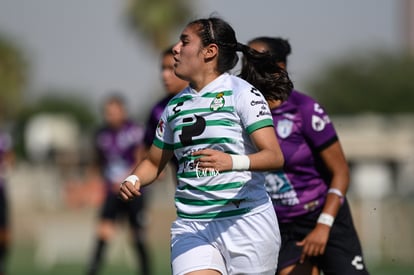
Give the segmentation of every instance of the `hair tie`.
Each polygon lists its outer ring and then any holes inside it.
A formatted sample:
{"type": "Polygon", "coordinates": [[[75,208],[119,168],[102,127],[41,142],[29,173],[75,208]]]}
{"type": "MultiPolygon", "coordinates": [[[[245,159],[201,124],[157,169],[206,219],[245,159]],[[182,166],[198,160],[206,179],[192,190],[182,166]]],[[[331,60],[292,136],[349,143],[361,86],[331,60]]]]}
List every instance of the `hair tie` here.
{"type": "Polygon", "coordinates": [[[237,42],[236,45],[236,51],[243,51],[243,50],[245,46],[244,44],[237,42]]]}

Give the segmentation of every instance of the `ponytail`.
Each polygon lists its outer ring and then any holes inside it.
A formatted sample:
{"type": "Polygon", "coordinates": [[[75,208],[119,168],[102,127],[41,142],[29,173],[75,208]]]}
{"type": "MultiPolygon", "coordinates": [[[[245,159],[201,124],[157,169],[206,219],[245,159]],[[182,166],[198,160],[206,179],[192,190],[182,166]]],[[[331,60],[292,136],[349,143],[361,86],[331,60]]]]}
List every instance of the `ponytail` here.
{"type": "Polygon", "coordinates": [[[219,74],[229,71],[235,67],[239,59],[237,52],[242,52],[244,57],[242,70],[239,76],[249,82],[263,93],[266,99],[275,100],[286,100],[294,86],[288,76],[287,72],[277,65],[275,59],[268,53],[261,53],[256,51],[248,46],[238,42],[233,28],[225,21],[219,18],[213,17],[205,19],[198,19],[189,23],[188,26],[193,25],[197,26],[197,33],[201,40],[202,46],[206,46],[214,42],[219,47],[217,62],[217,67],[216,69],[219,74]]]}
{"type": "Polygon", "coordinates": [[[246,45],[237,42],[237,50],[242,52],[244,57],[242,63],[242,69],[239,76],[247,81],[261,91],[267,100],[286,100],[289,96],[293,88],[293,84],[290,79],[286,70],[280,67],[274,57],[267,52],[259,52],[246,45]]]}

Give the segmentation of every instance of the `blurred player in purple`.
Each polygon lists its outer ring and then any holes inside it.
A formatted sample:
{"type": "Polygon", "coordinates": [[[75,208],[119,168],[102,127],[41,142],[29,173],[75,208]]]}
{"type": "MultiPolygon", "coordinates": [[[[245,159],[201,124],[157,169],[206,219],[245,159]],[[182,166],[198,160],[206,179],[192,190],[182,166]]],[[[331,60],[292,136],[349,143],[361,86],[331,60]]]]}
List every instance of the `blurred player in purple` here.
{"type": "MultiPolygon", "coordinates": [[[[350,209],[345,196],[349,185],[349,169],[337,134],[329,117],[321,105],[310,97],[295,90],[284,103],[273,96],[271,91],[261,89],[270,106],[279,143],[285,158],[284,170],[266,174],[266,184],[267,190],[272,199],[279,223],[282,240],[282,244],[279,256],[278,274],[319,274],[320,270],[326,275],[337,275],[368,274],[363,258],[360,242],[354,226],[350,209]]],[[[249,46],[260,52],[268,52],[273,55],[278,66],[285,68],[291,49],[289,42],[281,38],[259,37],[249,41],[249,46]]]]}
{"type": "Polygon", "coordinates": [[[138,259],[141,269],[141,274],[150,274],[150,264],[145,234],[145,225],[146,197],[145,195],[133,201],[125,202],[118,198],[119,181],[124,178],[143,157],[145,150],[143,142],[144,134],[144,128],[131,121],[128,117],[124,102],[120,96],[115,95],[108,98],[104,105],[104,115],[105,123],[97,132],[94,140],[96,155],[96,163],[105,183],[105,191],[106,195],[102,207],[100,215],[100,220],[97,231],[97,237],[95,249],[93,253],[91,261],[88,267],[88,275],[98,274],[107,244],[114,237],[116,219],[123,215],[128,219],[131,229],[134,247],[137,253],[138,259]]]}
{"type": "Polygon", "coordinates": [[[9,244],[10,238],[9,226],[8,211],[8,205],[6,185],[5,175],[6,166],[10,165],[13,159],[12,142],[11,136],[0,130],[0,275],[6,275],[6,260],[8,253],[9,244]]]}
{"type": "MultiPolygon", "coordinates": [[[[150,115],[146,124],[146,129],[144,141],[147,148],[150,148],[153,142],[155,136],[155,132],[159,121],[164,110],[170,100],[177,94],[188,86],[188,82],[176,76],[174,70],[174,62],[175,62],[173,57],[172,46],[162,52],[161,69],[161,75],[163,84],[167,95],[155,104],[151,110],[150,115]]],[[[174,156],[172,163],[174,166],[174,171],[177,169],[178,165],[176,158],[174,156]]]]}

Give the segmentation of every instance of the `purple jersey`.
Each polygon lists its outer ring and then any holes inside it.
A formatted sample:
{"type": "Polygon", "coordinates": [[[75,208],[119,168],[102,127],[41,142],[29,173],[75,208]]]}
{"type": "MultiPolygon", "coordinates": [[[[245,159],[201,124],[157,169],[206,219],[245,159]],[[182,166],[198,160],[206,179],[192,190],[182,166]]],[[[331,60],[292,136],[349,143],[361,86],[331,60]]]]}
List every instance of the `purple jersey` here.
{"type": "Polygon", "coordinates": [[[146,124],[146,128],[144,140],[146,146],[151,146],[153,142],[155,136],[155,132],[160,118],[164,110],[168,103],[172,98],[173,97],[172,95],[164,98],[154,105],[154,106],[151,111],[150,115],[146,124]]]}
{"type": "Polygon", "coordinates": [[[10,151],[12,148],[12,142],[11,137],[7,134],[3,132],[0,132],[0,188],[3,188],[4,186],[5,181],[4,178],[4,160],[6,153],[10,151]]]}
{"type": "Polygon", "coordinates": [[[135,163],[136,153],[137,148],[142,145],[144,133],[144,128],[130,121],[126,121],[122,127],[118,129],[114,129],[106,126],[100,129],[96,134],[95,141],[98,159],[104,177],[107,184],[119,184],[131,171],[135,163]]]}
{"type": "Polygon", "coordinates": [[[276,134],[285,159],[284,171],[268,173],[266,175],[266,184],[267,190],[272,199],[278,218],[280,222],[289,222],[294,218],[315,211],[320,211],[324,204],[327,190],[330,183],[330,175],[319,155],[320,151],[337,141],[337,135],[333,125],[322,107],[312,98],[294,90],[287,101],[277,108],[272,111],[276,134]]]}

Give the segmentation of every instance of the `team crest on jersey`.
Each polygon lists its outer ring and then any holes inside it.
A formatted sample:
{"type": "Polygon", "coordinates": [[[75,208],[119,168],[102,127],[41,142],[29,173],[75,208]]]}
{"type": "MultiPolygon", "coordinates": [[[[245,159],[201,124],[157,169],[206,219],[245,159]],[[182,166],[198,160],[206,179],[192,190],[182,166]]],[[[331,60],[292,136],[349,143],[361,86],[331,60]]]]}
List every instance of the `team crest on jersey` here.
{"type": "Polygon", "coordinates": [[[224,105],[225,104],[224,93],[218,93],[211,103],[210,105],[210,109],[213,111],[216,111],[222,108],[224,105]]]}
{"type": "Polygon", "coordinates": [[[293,128],[293,121],[292,121],[288,119],[284,119],[278,121],[276,129],[277,131],[278,136],[283,139],[288,137],[291,133],[293,128]]]}
{"type": "Polygon", "coordinates": [[[157,136],[162,137],[163,137],[165,125],[164,121],[161,118],[158,123],[156,131],[157,135],[157,136]]]}

